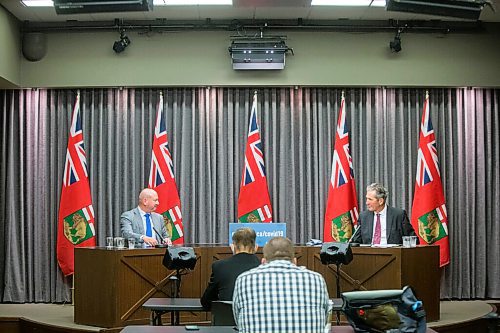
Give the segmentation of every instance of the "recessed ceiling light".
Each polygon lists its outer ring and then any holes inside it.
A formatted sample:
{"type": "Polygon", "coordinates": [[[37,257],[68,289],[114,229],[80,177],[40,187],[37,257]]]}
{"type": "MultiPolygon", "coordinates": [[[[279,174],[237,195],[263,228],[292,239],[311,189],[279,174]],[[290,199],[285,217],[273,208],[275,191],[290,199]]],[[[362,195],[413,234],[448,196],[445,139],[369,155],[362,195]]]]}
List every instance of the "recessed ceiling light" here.
{"type": "Polygon", "coordinates": [[[386,5],[386,0],[374,0],[371,4],[370,6],[373,7],[385,7],[386,5]]]}
{"type": "Polygon", "coordinates": [[[385,0],[331,0],[312,0],[311,5],[322,6],[344,6],[348,7],[353,6],[367,6],[371,5],[373,7],[381,7],[385,6],[385,0]]]}
{"type": "Polygon", "coordinates": [[[153,4],[157,6],[168,5],[232,5],[232,0],[153,0],[153,4]]]}
{"type": "Polygon", "coordinates": [[[53,7],[53,1],[51,0],[24,0],[20,2],[27,7],[53,7]]]}

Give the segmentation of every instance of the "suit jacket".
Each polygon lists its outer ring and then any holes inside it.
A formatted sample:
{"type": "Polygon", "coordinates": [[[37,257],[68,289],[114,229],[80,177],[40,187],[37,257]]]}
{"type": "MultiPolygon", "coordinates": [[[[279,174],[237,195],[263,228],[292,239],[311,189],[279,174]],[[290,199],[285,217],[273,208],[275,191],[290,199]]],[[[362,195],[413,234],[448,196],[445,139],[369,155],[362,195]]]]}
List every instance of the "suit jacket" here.
{"type": "MultiPolygon", "coordinates": [[[[137,207],[133,209],[125,212],[121,215],[120,224],[121,231],[122,235],[125,239],[131,238],[135,238],[136,242],[142,243],[143,241],[141,238],[146,232],[143,225],[143,221],[142,217],[138,208],[137,207]]],[[[166,230],[162,215],[161,215],[152,211],[151,215],[151,219],[152,225],[161,236],[157,235],[153,229],[153,237],[155,237],[159,244],[163,243],[163,239],[168,238],[169,236],[166,230]]]]}
{"type": "Polygon", "coordinates": [[[228,258],[216,261],[212,265],[212,272],[209,283],[203,295],[200,300],[202,305],[206,310],[210,309],[212,301],[220,300],[225,301],[232,301],[235,282],[237,277],[242,273],[255,267],[259,266],[260,262],[259,258],[255,254],[243,253],[239,253],[228,258]]]}
{"type": "MultiPolygon", "coordinates": [[[[398,208],[387,206],[386,227],[387,244],[402,244],[402,236],[416,236],[415,232],[408,219],[406,211],[398,208]]],[[[369,211],[365,211],[360,214],[358,222],[359,227],[361,228],[356,236],[352,240],[353,243],[370,244],[372,243],[374,220],[374,212],[369,211]]]]}

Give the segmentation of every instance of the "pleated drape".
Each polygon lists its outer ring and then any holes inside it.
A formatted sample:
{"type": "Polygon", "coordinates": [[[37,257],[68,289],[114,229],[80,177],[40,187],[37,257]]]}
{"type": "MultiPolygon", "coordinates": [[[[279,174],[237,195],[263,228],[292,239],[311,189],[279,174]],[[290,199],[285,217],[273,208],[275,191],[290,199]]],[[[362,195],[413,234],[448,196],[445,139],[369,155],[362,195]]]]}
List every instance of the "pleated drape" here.
{"type": "MultiPolygon", "coordinates": [[[[311,238],[322,238],[324,212],[330,174],[334,135],[342,89],[332,88],[199,88],[138,89],[80,89],[84,136],[97,229],[97,244],[103,246],[106,236],[119,236],[119,215],[136,205],[139,191],[146,186],[150,167],[152,137],[160,90],[164,95],[164,109],[177,184],[181,199],[186,243],[228,243],[228,223],[236,220],[237,202],[249,116],[254,90],[258,92],[258,116],[264,148],[266,168],[275,221],[287,222],[287,233],[294,243],[305,243],[311,238]]],[[[71,280],[63,277],[56,263],[57,216],[71,112],[76,96],[76,90],[38,90],[0,90],[0,295],[2,302],[69,302],[71,280]]],[[[500,198],[500,139],[500,90],[475,88],[439,89],[429,89],[431,117],[434,126],[449,217],[451,264],[444,269],[441,280],[442,298],[499,298],[500,252],[500,228],[498,203],[500,198]]],[[[346,108],[351,140],[351,151],[361,211],[364,207],[365,186],[373,182],[383,183],[389,190],[389,204],[410,211],[413,197],[419,129],[426,89],[345,88],[346,108]]]]}

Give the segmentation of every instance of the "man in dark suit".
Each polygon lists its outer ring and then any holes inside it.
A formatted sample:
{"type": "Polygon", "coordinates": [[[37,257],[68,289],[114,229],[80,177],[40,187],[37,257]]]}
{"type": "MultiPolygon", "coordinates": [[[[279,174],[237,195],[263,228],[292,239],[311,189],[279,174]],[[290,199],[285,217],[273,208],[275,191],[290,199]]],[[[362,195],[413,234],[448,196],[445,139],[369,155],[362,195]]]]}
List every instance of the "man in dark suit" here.
{"type": "Polygon", "coordinates": [[[240,274],[248,270],[259,266],[260,261],[255,254],[258,247],[255,242],[256,238],[256,234],[254,230],[250,228],[240,228],[233,234],[231,248],[234,255],[229,258],[216,261],[212,264],[212,271],[209,283],[203,295],[200,300],[202,305],[206,310],[210,310],[212,302],[217,300],[226,301],[232,301],[235,281],[240,274]]]}
{"type": "Polygon", "coordinates": [[[360,229],[351,242],[356,243],[378,245],[383,246],[389,244],[402,244],[402,236],[416,236],[415,232],[409,221],[405,210],[388,206],[386,203],[388,192],[385,187],[377,183],[373,183],[367,187],[366,196],[366,205],[368,210],[361,213],[359,217],[358,224],[360,229]]]}
{"type": "Polygon", "coordinates": [[[142,190],[139,196],[139,200],[138,207],[125,212],[121,215],[120,224],[122,235],[125,239],[134,238],[137,243],[143,243],[149,246],[154,246],[158,244],[166,244],[171,245],[171,241],[165,226],[162,215],[154,212],[159,203],[158,195],[155,190],[147,188],[142,190]]]}

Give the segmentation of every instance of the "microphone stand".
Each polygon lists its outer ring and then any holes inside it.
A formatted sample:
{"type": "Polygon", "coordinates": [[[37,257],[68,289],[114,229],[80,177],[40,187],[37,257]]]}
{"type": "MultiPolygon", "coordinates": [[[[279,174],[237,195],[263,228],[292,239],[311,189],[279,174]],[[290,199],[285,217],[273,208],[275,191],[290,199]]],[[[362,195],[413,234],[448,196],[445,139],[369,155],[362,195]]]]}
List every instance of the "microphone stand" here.
{"type": "Polygon", "coordinates": [[[359,243],[352,243],[352,241],[357,235],[360,231],[361,227],[358,225],[355,226],[355,230],[354,232],[350,238],[347,243],[349,244],[353,247],[359,246],[359,243]]]}
{"type": "MultiPolygon", "coordinates": [[[[335,262],[336,270],[336,296],[338,299],[341,298],[340,276],[340,271],[342,263],[340,261],[336,261],[338,262],[335,262]]],[[[352,241],[355,237],[359,233],[361,229],[359,225],[355,225],[355,230],[347,242],[348,246],[357,246],[360,244],[356,243],[352,243],[352,241]],[[352,245],[355,244],[357,245],[352,245]]],[[[336,322],[337,326],[340,326],[340,315],[339,311],[336,311],[336,322]]]]}
{"type": "MultiPolygon", "coordinates": [[[[173,281],[174,279],[175,286],[172,294],[172,298],[179,298],[180,294],[181,280],[182,273],[181,275],[181,269],[177,268],[176,271],[176,275],[169,278],[169,280],[173,281]]],[[[171,314],[171,325],[173,325],[178,326],[180,322],[180,315],[179,311],[172,311],[171,314]]],[[[164,240],[162,236],[156,229],[152,224],[152,228],[156,234],[162,241],[164,240]]],[[[154,246],[157,248],[168,248],[168,244],[158,244],[154,246]]]]}
{"type": "MultiPolygon", "coordinates": [[[[152,228],[156,234],[162,241],[162,243],[164,239],[163,238],[161,234],[157,231],[155,227],[151,224],[152,228]]],[[[158,244],[154,246],[157,248],[167,248],[168,246],[168,245],[161,243],[163,244],[158,244]]]]}
{"type": "MultiPolygon", "coordinates": [[[[340,278],[340,268],[342,264],[339,262],[337,262],[335,263],[336,267],[336,295],[337,299],[341,298],[340,278]]],[[[336,325],[339,326],[340,326],[340,315],[339,311],[336,311],[336,325]]]]}

